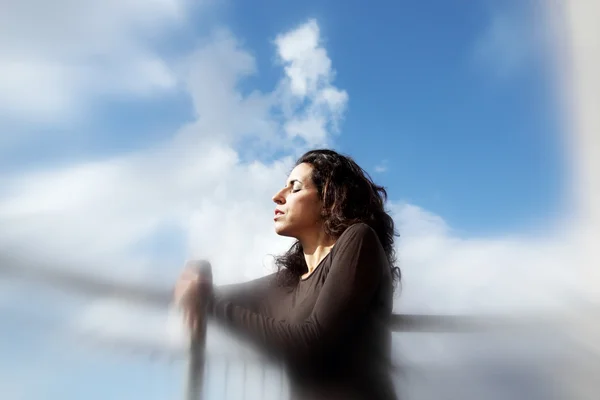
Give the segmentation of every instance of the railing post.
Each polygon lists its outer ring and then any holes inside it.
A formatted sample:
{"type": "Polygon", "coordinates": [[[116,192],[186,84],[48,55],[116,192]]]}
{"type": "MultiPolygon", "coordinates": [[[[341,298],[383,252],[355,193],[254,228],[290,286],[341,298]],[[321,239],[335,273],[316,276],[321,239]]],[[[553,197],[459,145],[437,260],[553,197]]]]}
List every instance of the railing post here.
{"type": "Polygon", "coordinates": [[[205,366],[207,323],[206,301],[212,286],[212,272],[210,263],[205,261],[199,262],[195,261],[187,264],[198,270],[200,278],[199,289],[198,319],[196,325],[191,332],[191,339],[188,369],[188,376],[186,400],[202,400],[203,396],[205,366]]]}

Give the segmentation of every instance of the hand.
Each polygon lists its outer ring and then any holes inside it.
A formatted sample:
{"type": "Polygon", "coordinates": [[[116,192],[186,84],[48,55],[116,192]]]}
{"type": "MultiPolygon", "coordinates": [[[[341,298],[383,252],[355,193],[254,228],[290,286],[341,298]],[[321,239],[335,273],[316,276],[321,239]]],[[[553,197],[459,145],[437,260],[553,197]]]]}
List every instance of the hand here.
{"type": "Polygon", "coordinates": [[[178,280],[176,283],[174,293],[174,302],[179,308],[183,310],[185,323],[193,332],[198,324],[199,313],[202,312],[207,297],[212,290],[212,277],[210,271],[210,264],[207,262],[192,261],[187,263],[178,280]]]}

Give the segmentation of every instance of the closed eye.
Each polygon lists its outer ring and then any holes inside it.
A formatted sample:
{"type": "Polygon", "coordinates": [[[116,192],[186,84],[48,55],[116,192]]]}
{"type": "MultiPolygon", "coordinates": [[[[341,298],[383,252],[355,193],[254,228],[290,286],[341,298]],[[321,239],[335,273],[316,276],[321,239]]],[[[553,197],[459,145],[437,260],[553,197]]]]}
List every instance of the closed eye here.
{"type": "Polygon", "coordinates": [[[295,193],[301,190],[302,189],[300,180],[294,179],[287,184],[290,186],[291,186],[292,191],[290,192],[295,193]]]}

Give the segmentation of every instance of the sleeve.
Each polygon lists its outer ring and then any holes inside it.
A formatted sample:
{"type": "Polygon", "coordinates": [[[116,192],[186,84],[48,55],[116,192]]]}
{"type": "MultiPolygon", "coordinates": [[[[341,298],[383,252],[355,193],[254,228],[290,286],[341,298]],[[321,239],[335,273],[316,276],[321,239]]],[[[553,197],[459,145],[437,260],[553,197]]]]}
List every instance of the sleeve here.
{"type": "Polygon", "coordinates": [[[254,312],[262,313],[265,311],[264,302],[268,297],[269,292],[275,279],[275,274],[271,274],[266,276],[246,282],[218,286],[213,289],[213,297],[212,302],[233,304],[236,306],[244,308],[254,312]]]}
{"type": "Polygon", "coordinates": [[[213,317],[235,333],[248,339],[260,348],[273,355],[286,358],[305,358],[320,354],[333,344],[348,330],[353,329],[357,321],[363,317],[373,299],[382,278],[383,267],[386,263],[385,253],[374,231],[365,224],[356,224],[347,229],[338,240],[332,251],[332,263],[329,273],[319,294],[313,311],[307,319],[299,323],[290,323],[284,320],[278,320],[227,301],[216,299],[211,306],[213,317]]]}

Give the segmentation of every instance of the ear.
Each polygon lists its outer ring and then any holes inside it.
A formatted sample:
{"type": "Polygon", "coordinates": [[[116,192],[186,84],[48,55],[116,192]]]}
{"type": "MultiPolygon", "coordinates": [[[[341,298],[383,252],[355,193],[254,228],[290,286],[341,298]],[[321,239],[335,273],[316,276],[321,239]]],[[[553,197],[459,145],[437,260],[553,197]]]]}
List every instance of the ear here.
{"type": "Polygon", "coordinates": [[[326,219],[326,218],[329,214],[328,210],[324,207],[322,207],[321,210],[320,215],[321,219],[326,219]]]}

